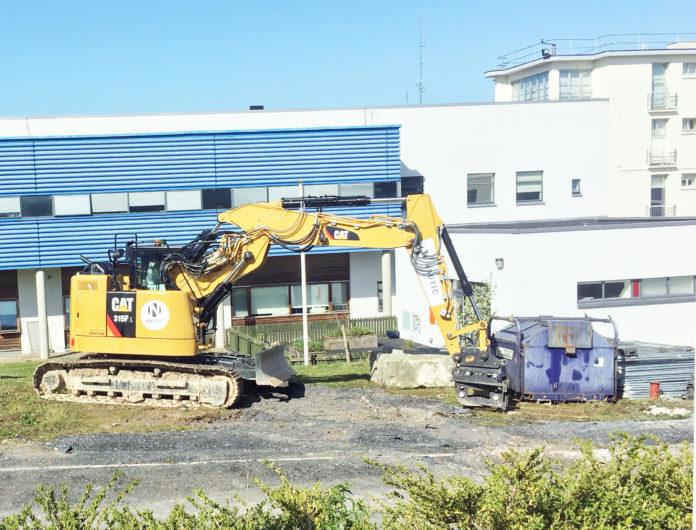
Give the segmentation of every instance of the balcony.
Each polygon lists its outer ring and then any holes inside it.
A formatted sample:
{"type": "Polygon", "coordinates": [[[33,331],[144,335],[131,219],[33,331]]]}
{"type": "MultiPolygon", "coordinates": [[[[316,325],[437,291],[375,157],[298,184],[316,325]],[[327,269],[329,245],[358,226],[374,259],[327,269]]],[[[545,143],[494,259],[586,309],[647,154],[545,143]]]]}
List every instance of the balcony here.
{"type": "Polygon", "coordinates": [[[661,93],[648,93],[648,110],[653,112],[676,111],[678,107],[678,94],[661,93]]]}
{"type": "Polygon", "coordinates": [[[672,205],[668,206],[666,205],[653,205],[646,207],[646,215],[650,217],[676,217],[676,205],[672,205]]]}
{"type": "Polygon", "coordinates": [[[648,167],[669,167],[676,166],[677,154],[677,149],[671,150],[648,150],[646,155],[648,167]]]}

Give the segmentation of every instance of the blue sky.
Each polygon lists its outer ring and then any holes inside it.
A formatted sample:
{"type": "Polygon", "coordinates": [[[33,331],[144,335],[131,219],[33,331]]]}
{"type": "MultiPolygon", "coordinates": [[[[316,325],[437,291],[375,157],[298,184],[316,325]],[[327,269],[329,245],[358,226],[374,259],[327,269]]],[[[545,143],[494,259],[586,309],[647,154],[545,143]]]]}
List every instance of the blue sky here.
{"type": "Polygon", "coordinates": [[[423,103],[491,102],[494,84],[483,73],[496,67],[498,56],[546,38],[592,38],[604,34],[696,31],[696,0],[512,1],[321,1],[181,1],[177,0],[101,1],[0,1],[1,47],[0,116],[76,115],[246,110],[252,104],[264,104],[266,109],[287,109],[395,105],[418,103],[419,53],[419,26],[423,26],[423,103]]]}

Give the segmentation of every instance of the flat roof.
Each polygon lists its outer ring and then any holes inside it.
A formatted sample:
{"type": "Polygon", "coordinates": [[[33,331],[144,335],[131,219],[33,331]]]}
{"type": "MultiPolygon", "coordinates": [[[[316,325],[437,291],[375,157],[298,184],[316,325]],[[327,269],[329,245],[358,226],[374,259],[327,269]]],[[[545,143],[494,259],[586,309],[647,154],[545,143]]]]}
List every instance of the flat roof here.
{"type": "Polygon", "coordinates": [[[637,218],[631,217],[621,218],[599,217],[584,218],[533,220],[482,223],[446,224],[448,231],[452,233],[534,233],[571,231],[647,228],[682,226],[696,226],[696,217],[653,217],[637,218]]]}

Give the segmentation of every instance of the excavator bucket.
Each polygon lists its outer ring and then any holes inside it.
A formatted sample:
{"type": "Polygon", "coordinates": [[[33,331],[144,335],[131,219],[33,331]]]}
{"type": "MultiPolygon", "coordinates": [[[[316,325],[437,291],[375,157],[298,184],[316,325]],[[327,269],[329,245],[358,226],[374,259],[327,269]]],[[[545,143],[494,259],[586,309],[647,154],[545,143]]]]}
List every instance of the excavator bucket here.
{"type": "Polygon", "coordinates": [[[284,345],[277,345],[256,355],[256,375],[255,380],[257,385],[267,385],[275,387],[285,386],[290,378],[297,373],[287,362],[284,355],[284,345]]]}

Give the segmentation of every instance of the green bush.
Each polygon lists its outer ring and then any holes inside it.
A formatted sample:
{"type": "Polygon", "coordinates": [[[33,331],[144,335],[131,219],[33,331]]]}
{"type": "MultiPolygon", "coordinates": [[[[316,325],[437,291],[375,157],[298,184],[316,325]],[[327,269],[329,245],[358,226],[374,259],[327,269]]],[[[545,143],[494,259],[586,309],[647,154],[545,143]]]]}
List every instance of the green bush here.
{"type": "Polygon", "coordinates": [[[501,463],[488,462],[489,476],[483,484],[477,485],[470,478],[454,475],[438,479],[423,467],[413,473],[399,465],[394,467],[367,460],[382,471],[384,482],[395,489],[385,501],[376,501],[371,507],[364,501],[352,498],[347,483],[324,488],[318,482],[310,488],[294,487],[279,468],[265,461],[281,481],[275,489],[255,480],[266,496],[261,503],[251,506],[237,497],[233,498],[240,507],[216,503],[199,490],[189,501],[190,506],[176,505],[164,522],[155,518],[152,513],[119,506],[123,498],[137,483],[132,481],[109,505],[103,506],[106,495],[119,479],[120,473],[115,474],[108,485],[93,495],[91,484],[75,506],[70,506],[64,485],[57,499],[54,489],[39,487],[34,500],[43,512],[43,517],[35,516],[30,505],[17,514],[0,519],[0,529],[87,529],[91,528],[164,529],[231,528],[243,530],[326,529],[461,529],[470,528],[492,530],[525,529],[692,529],[693,466],[688,444],[684,443],[679,459],[672,455],[667,444],[654,437],[635,437],[619,432],[613,439],[606,459],[598,458],[589,442],[579,442],[580,458],[566,466],[544,457],[541,448],[521,453],[510,451],[503,453],[501,463]],[[377,509],[381,512],[380,525],[370,520],[377,509]]]}
{"type": "Polygon", "coordinates": [[[498,464],[488,462],[489,476],[481,487],[464,477],[452,476],[438,480],[422,466],[418,473],[411,473],[401,466],[391,467],[374,462],[368,462],[382,469],[387,484],[398,489],[390,495],[390,502],[380,502],[384,516],[384,526],[388,528],[416,528],[449,529],[477,528],[494,530],[513,529],[608,529],[621,528],[692,529],[693,468],[692,455],[685,442],[679,459],[672,455],[667,444],[652,436],[633,437],[625,433],[617,433],[609,449],[609,459],[605,463],[597,457],[590,442],[579,441],[581,458],[564,467],[560,462],[544,458],[541,448],[522,453],[512,451],[503,453],[503,462],[498,464]]]}
{"type": "MultiPolygon", "coordinates": [[[[375,333],[375,331],[369,328],[359,326],[355,326],[350,328],[346,331],[346,336],[361,336],[375,333]]],[[[343,337],[342,329],[331,329],[324,334],[329,337],[343,337]]]]}
{"type": "MultiPolygon", "coordinates": [[[[323,342],[318,340],[310,340],[308,344],[308,348],[309,352],[320,352],[324,350],[323,342]]],[[[293,341],[292,346],[299,350],[304,350],[304,341],[300,339],[293,341]]]]}

